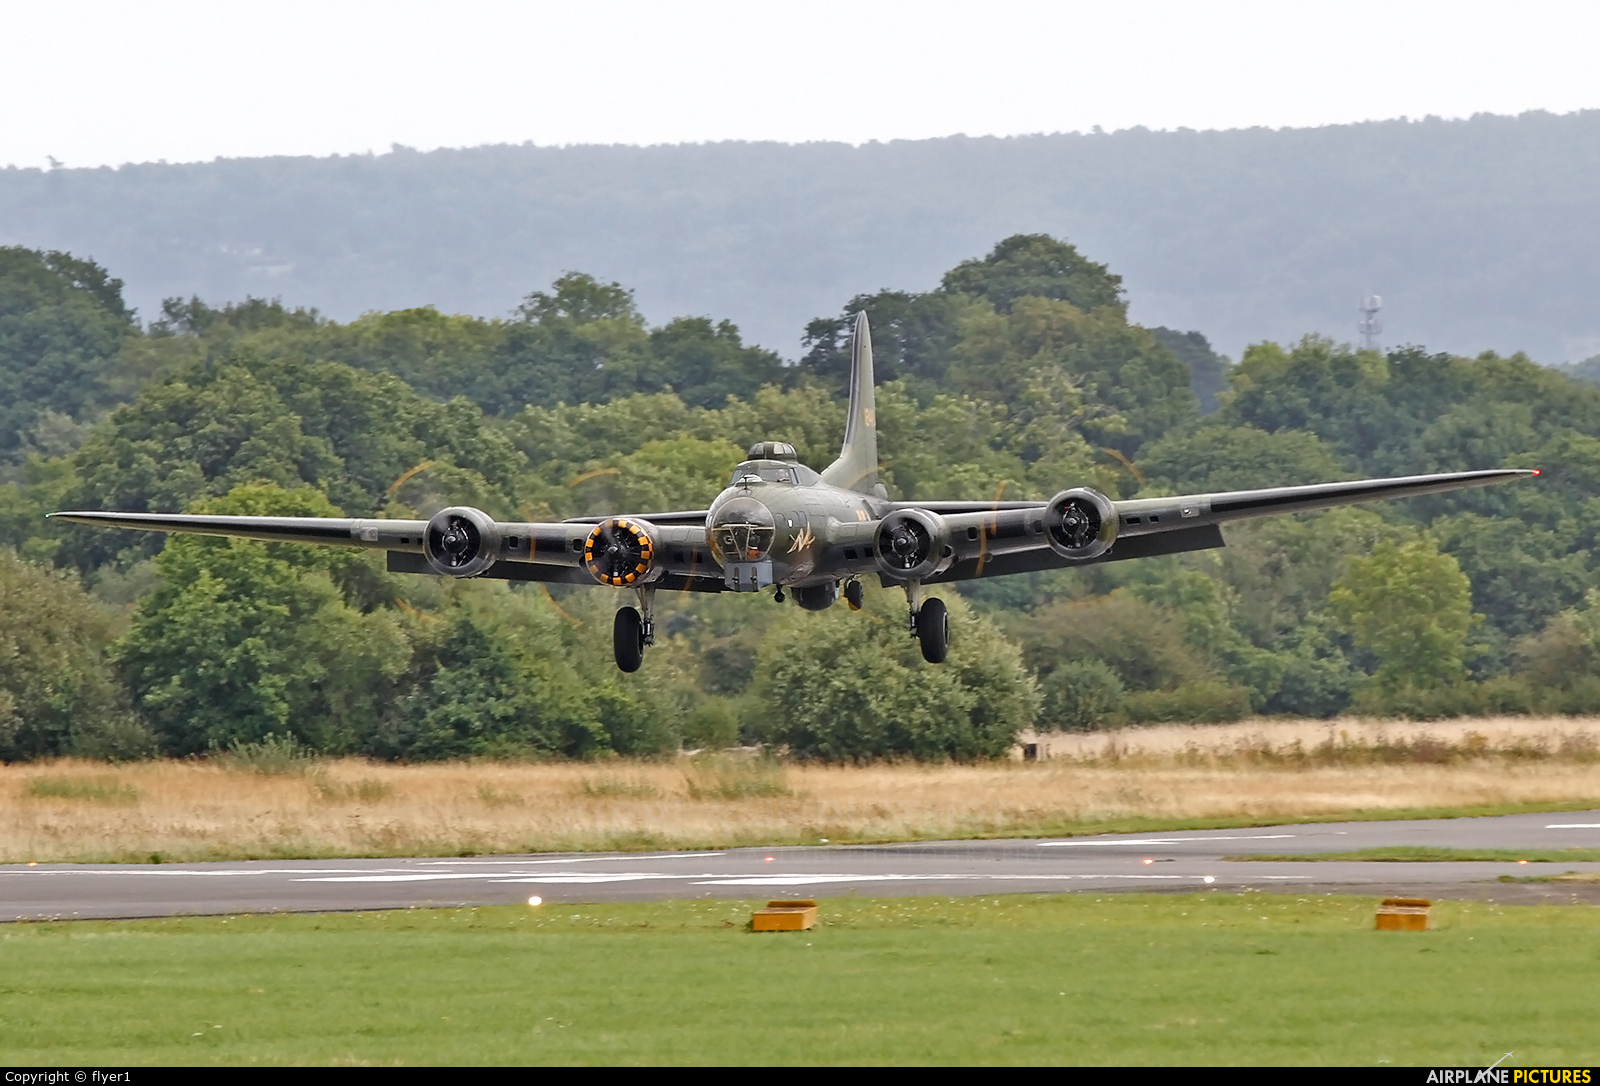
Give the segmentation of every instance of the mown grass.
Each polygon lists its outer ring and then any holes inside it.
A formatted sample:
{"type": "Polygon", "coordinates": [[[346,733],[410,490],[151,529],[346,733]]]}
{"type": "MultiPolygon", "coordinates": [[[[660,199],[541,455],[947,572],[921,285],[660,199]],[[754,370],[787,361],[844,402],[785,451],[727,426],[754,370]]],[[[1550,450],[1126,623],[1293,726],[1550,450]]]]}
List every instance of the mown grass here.
{"type": "Polygon", "coordinates": [[[1224,858],[1234,861],[1300,862],[1333,861],[1405,862],[1526,862],[1531,863],[1600,862],[1600,849],[1588,848],[1511,850],[1446,848],[1426,846],[1390,846],[1338,852],[1271,855],[1235,855],[1224,858]]]}
{"type": "Polygon", "coordinates": [[[1600,1056],[1591,1000],[1600,983],[1600,908],[1440,903],[1429,933],[1373,932],[1374,899],[1213,894],[823,900],[820,926],[810,932],[756,936],[745,929],[752,903],[713,901],[11,925],[0,928],[0,1019],[8,1061],[18,1064],[560,1064],[719,1063],[1484,1065],[1513,1052],[1504,1065],[1592,1065],[1600,1056]]]}

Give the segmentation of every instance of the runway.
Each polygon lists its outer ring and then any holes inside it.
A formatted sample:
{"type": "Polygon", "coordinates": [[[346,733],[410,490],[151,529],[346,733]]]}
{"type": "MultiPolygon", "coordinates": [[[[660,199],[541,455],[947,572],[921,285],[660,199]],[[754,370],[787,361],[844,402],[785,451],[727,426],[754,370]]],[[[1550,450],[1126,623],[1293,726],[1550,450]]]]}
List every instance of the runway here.
{"type": "Polygon", "coordinates": [[[1476,899],[1600,903],[1600,883],[1500,883],[1497,878],[1578,871],[1600,875],[1600,863],[1368,862],[1280,862],[1228,860],[1228,856],[1304,854],[1396,846],[1501,849],[1600,848],[1600,811],[1439,820],[1330,823],[1231,830],[1047,839],[652,853],[562,854],[481,857],[126,865],[0,865],[0,920],[123,918],[292,911],[306,912],[521,903],[535,895],[550,904],[718,897],[742,898],[922,895],[957,896],[1028,892],[1239,892],[1346,893],[1476,899]]]}

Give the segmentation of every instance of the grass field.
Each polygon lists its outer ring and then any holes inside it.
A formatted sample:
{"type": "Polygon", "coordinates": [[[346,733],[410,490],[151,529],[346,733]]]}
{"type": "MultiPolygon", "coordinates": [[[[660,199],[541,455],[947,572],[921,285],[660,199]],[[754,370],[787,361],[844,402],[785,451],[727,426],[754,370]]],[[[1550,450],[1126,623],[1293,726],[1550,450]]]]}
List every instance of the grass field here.
{"type": "Polygon", "coordinates": [[[1592,997],[1600,987],[1600,908],[1439,904],[1430,933],[1373,932],[1373,899],[1277,896],[1064,896],[822,901],[822,925],[810,932],[756,935],[745,930],[750,904],[721,901],[0,926],[0,1028],[7,1062],[18,1066],[163,1064],[830,1063],[1485,1065],[1513,1051],[1505,1065],[1591,1065],[1600,1060],[1592,997]]]}
{"type": "Polygon", "coordinates": [[[197,860],[707,847],[1041,835],[1254,825],[1316,818],[1421,817],[1600,807],[1600,723],[1585,719],[1508,719],[1427,723],[1260,721],[1221,726],[1166,726],[1055,738],[1051,761],[964,765],[797,766],[724,758],[648,762],[385,764],[348,760],[256,767],[218,760],[164,761],[120,765],[66,762],[0,766],[0,862],[197,860]]]}

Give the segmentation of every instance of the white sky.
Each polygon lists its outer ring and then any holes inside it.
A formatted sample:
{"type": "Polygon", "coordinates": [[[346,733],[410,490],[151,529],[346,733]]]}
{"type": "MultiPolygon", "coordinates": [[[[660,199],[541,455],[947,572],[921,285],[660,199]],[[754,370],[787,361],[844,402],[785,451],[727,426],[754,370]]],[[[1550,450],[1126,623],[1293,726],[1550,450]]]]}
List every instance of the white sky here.
{"type": "Polygon", "coordinates": [[[1600,106],[1600,2],[1361,0],[1327,3],[1175,0],[830,2],[566,2],[301,0],[176,2],[0,0],[0,164],[44,166],[49,155],[71,166],[260,155],[382,152],[395,142],[423,149],[491,143],[661,143],[743,139],[848,141],[1147,127],[1303,126],[1405,116],[1564,111],[1600,106]]]}

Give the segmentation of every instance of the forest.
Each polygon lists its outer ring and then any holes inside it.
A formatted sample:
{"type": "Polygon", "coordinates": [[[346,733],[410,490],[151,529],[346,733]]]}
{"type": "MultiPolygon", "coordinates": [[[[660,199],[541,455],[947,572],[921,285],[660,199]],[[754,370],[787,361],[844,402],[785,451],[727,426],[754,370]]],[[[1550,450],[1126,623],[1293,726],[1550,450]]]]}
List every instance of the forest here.
{"type": "Polygon", "coordinates": [[[362,314],[433,305],[444,312],[508,316],[528,291],[575,269],[628,286],[653,324],[684,314],[732,319],[750,341],[795,359],[804,324],[850,295],[882,288],[929,292],[951,266],[1017,232],[1064,235],[1124,276],[1139,323],[1202,330],[1220,351],[1238,360],[1247,344],[1267,339],[1289,344],[1310,331],[1351,339],[1363,295],[1382,295],[1386,345],[1417,344],[1471,356],[1489,348],[1553,365],[1600,355],[1600,318],[1590,289],[1600,271],[1600,217],[1592,193],[1600,162],[1600,109],[1569,113],[1397,119],[1311,128],[1094,132],[846,143],[733,142],[647,146],[499,145],[312,157],[273,157],[95,167],[0,168],[0,244],[91,254],[125,281],[125,300],[149,319],[170,294],[217,300],[275,296],[348,322],[362,314]]]}
{"type": "Polygon", "coordinates": [[[816,760],[973,760],[1003,755],[1023,727],[1085,731],[1155,721],[1220,722],[1258,714],[1436,717],[1485,712],[1600,712],[1600,385],[1515,355],[1361,351],[1318,336],[1254,344],[1233,364],[1198,335],[1131,323],[1122,279],[1063,239],[1027,233],[954,265],[931,291],[861,294],[807,323],[797,362],[748,343],[731,321],[695,315],[649,324],[626,285],[570,271],[499,319],[412,308],[339,321],[273,300],[167,299],[151,321],[136,319],[111,268],[62,252],[0,247],[0,760],[205,754],[269,741],[391,760],[646,756],[744,743],[816,760]],[[846,328],[856,311],[870,314],[878,363],[880,451],[895,498],[1039,498],[1080,483],[1123,497],[1504,466],[1542,468],[1539,479],[1498,488],[1248,523],[1228,530],[1225,550],[967,583],[948,591],[954,645],[947,665],[927,666],[904,631],[901,593],[870,585],[865,610],[810,613],[765,597],[686,595],[658,603],[664,635],[638,675],[618,674],[609,657],[613,590],[399,577],[362,552],[88,529],[44,519],[64,508],[408,517],[469,503],[505,520],[704,506],[751,442],[789,440],[812,466],[831,460],[842,432],[846,328]]]}

